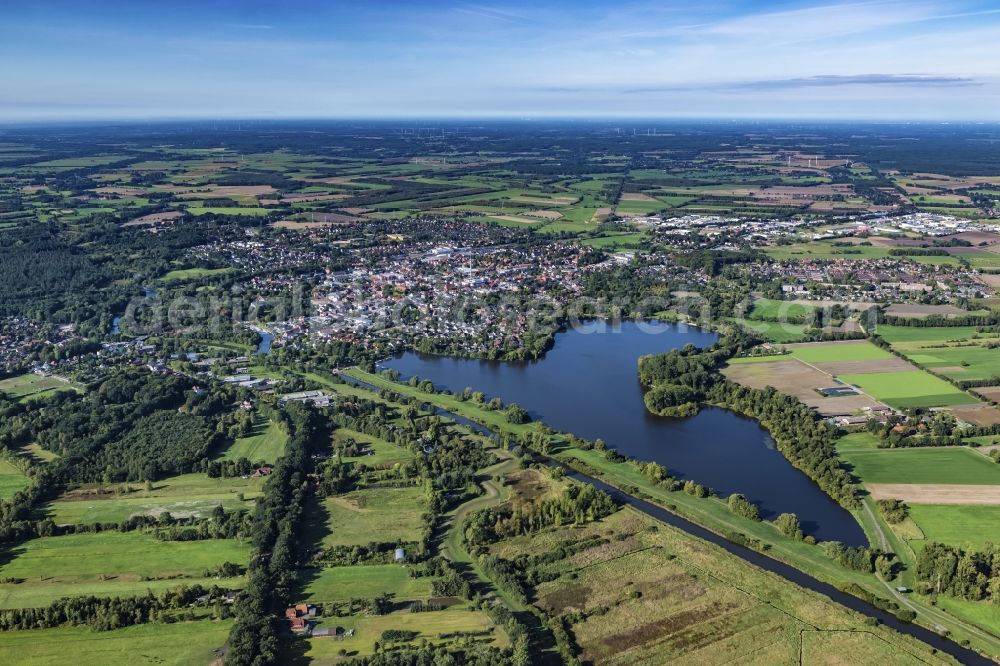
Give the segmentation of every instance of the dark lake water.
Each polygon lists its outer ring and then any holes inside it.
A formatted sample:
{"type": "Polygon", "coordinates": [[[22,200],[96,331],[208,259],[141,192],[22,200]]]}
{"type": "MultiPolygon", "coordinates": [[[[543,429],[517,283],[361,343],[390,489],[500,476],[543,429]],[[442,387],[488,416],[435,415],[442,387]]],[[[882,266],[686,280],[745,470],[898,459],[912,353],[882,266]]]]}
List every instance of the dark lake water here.
{"type": "MultiPolygon", "coordinates": [[[[113,316],[111,334],[114,335],[121,333],[121,321],[122,317],[121,315],[113,316]]],[[[142,287],[145,299],[155,300],[157,295],[155,290],[147,286],[142,287]]]]}
{"type": "Polygon", "coordinates": [[[256,354],[263,355],[269,354],[274,338],[273,334],[260,328],[257,332],[261,335],[261,340],[257,347],[256,354]]]}
{"type": "Polygon", "coordinates": [[[594,322],[591,330],[570,330],[557,336],[554,348],[540,361],[522,364],[497,363],[408,353],[383,364],[408,377],[414,374],[433,381],[437,387],[459,392],[467,386],[526,408],[533,417],[553,427],[591,440],[601,438],[624,454],[637,459],[655,461],[667,467],[673,475],[692,479],[714,488],[722,497],[738,491],[757,503],[766,519],[787,511],[798,514],[805,532],[823,540],[837,540],[850,545],[868,544],[857,521],[777,451],[768,433],[755,421],[722,409],[704,408],[696,417],[680,420],[658,417],[645,411],[637,371],[637,359],[642,355],[667,351],[691,343],[700,347],[713,344],[716,334],[683,325],[623,323],[618,331],[594,322]]]}

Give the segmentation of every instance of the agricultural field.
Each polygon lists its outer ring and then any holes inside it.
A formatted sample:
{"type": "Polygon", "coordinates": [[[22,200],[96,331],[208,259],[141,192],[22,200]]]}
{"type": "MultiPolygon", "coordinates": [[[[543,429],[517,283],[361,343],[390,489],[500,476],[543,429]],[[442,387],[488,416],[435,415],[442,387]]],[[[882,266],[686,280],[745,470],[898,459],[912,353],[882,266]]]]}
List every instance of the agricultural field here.
{"type": "Polygon", "coordinates": [[[152,624],[140,625],[104,632],[95,632],[87,627],[65,627],[27,631],[0,632],[0,651],[6,662],[27,666],[64,666],[69,658],[77,666],[101,666],[118,663],[137,663],[138,659],[163,666],[184,666],[213,663],[218,659],[232,626],[232,621],[199,621],[168,624],[152,624]]]}
{"type": "Polygon", "coordinates": [[[915,551],[933,541],[959,546],[981,548],[986,542],[1000,543],[1000,469],[991,459],[973,450],[962,448],[873,449],[854,446],[843,438],[837,447],[842,460],[871,494],[873,499],[902,499],[909,508],[907,519],[902,524],[888,526],[915,551]]]}
{"type": "MultiPolygon", "coordinates": [[[[930,327],[898,326],[883,324],[879,324],[875,332],[894,347],[905,349],[904,344],[909,343],[922,346],[924,345],[937,346],[933,343],[963,342],[980,336],[978,327],[971,326],[941,327],[930,327]]],[[[991,335],[982,335],[987,338],[996,337],[991,335]]]]}
{"type": "Polygon", "coordinates": [[[190,473],[153,482],[148,490],[141,484],[116,484],[106,487],[82,487],[68,491],[47,506],[46,515],[58,524],[85,524],[119,522],[136,515],[159,516],[166,512],[176,518],[195,516],[207,517],[217,505],[228,511],[253,509],[253,500],[261,494],[264,478],[210,478],[202,473],[190,473]]]}
{"type": "Polygon", "coordinates": [[[428,509],[424,490],[419,487],[398,488],[368,488],[324,499],[315,506],[315,515],[310,516],[312,522],[321,525],[323,534],[321,542],[324,547],[338,545],[364,545],[373,541],[388,542],[410,542],[420,540],[423,528],[422,514],[428,509]]]}
{"type": "Polygon", "coordinates": [[[37,605],[40,600],[47,599],[46,603],[62,596],[73,595],[75,586],[81,585],[88,593],[99,594],[100,584],[108,581],[114,594],[144,593],[146,585],[143,579],[172,579],[175,584],[184,584],[203,577],[206,571],[213,569],[228,561],[244,565],[248,564],[250,546],[237,541],[220,539],[188,542],[158,540],[149,534],[134,531],[85,533],[31,539],[21,544],[5,547],[0,554],[0,578],[17,580],[22,582],[0,584],[0,596],[13,606],[25,604],[37,605]]]}
{"type": "Polygon", "coordinates": [[[884,360],[894,358],[890,353],[864,340],[826,343],[804,343],[796,345],[789,345],[785,348],[791,352],[791,356],[807,363],[818,364],[840,362],[884,360]]]}
{"type": "MultiPolygon", "coordinates": [[[[935,541],[965,548],[982,549],[987,543],[1000,544],[1000,506],[978,505],[953,505],[909,504],[909,516],[917,525],[924,536],[923,543],[935,541]]],[[[919,547],[918,541],[911,541],[911,546],[919,547]]]]}
{"type": "Polygon", "coordinates": [[[975,398],[960,390],[943,380],[920,370],[893,372],[875,372],[860,374],[845,374],[837,376],[841,381],[859,387],[866,393],[892,407],[899,409],[914,407],[934,407],[973,404],[978,402],[975,398]]]}
{"type": "Polygon", "coordinates": [[[963,447],[937,447],[931,448],[851,450],[843,449],[840,455],[853,467],[852,472],[867,484],[931,484],[1000,485],[1000,466],[984,455],[963,447]]]}
{"type": "Polygon", "coordinates": [[[884,310],[888,316],[911,319],[924,319],[930,316],[942,316],[950,318],[957,316],[971,314],[989,314],[983,311],[971,312],[952,305],[932,305],[908,303],[894,303],[884,310]]]}
{"type": "Polygon", "coordinates": [[[907,357],[938,374],[957,380],[976,380],[1000,378],[1000,349],[993,349],[977,345],[951,347],[925,348],[912,352],[905,352],[907,357]]]}
{"type": "Polygon", "coordinates": [[[874,408],[886,405],[896,408],[957,406],[982,404],[975,398],[937,377],[914,366],[869,342],[863,341],[787,344],[780,347],[787,353],[770,356],[731,359],[722,373],[734,381],[759,388],[770,386],[795,397],[827,416],[858,413],[865,408],[874,408]],[[825,395],[821,389],[837,389],[836,395],[825,395]],[[857,388],[855,395],[845,395],[843,389],[857,388]]]}
{"type": "Polygon", "coordinates": [[[905,327],[881,325],[878,329],[878,334],[906,357],[937,374],[956,380],[982,380],[1000,376],[1000,354],[992,346],[1000,342],[1000,334],[971,326],[953,327],[905,327]]]}

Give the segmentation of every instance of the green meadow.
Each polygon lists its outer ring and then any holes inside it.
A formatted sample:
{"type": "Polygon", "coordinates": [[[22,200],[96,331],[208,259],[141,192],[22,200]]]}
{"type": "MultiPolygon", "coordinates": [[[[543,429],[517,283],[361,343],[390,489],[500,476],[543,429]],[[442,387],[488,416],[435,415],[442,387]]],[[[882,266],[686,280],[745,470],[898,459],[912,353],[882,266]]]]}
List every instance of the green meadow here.
{"type": "Polygon", "coordinates": [[[205,587],[216,585],[232,589],[242,588],[246,582],[243,577],[224,579],[197,576],[179,579],[173,578],[158,580],[139,581],[116,577],[110,577],[106,580],[76,582],[44,581],[27,580],[21,583],[0,583],[0,609],[15,608],[38,608],[47,606],[59,598],[81,596],[120,597],[141,596],[150,591],[155,594],[182,586],[201,585],[205,587]]]}
{"type": "Polygon", "coordinates": [[[201,577],[204,571],[218,566],[227,561],[245,564],[249,561],[250,546],[235,540],[218,539],[203,541],[160,541],[149,534],[135,531],[123,532],[80,533],[61,536],[36,538],[0,549],[0,578],[25,579],[21,585],[91,581],[97,581],[104,577],[133,577],[141,590],[140,577],[184,576],[201,577]]]}
{"type": "Polygon", "coordinates": [[[925,535],[924,544],[934,541],[967,548],[982,549],[986,543],[1000,544],[1000,506],[982,505],[934,505],[910,504],[909,514],[925,535]]]}
{"type": "Polygon", "coordinates": [[[219,456],[219,460],[237,460],[241,458],[246,458],[252,462],[262,461],[274,464],[282,454],[287,440],[286,435],[277,424],[260,417],[255,425],[253,432],[246,437],[238,438],[219,456]]]}
{"type": "Polygon", "coordinates": [[[263,479],[221,478],[210,478],[200,472],[167,478],[153,483],[151,490],[147,490],[140,484],[118,484],[111,487],[112,493],[91,495],[85,488],[72,491],[47,505],[46,515],[58,524],[89,524],[122,521],[134,515],[159,515],[166,511],[177,517],[209,515],[214,508],[221,505],[228,511],[241,509],[252,510],[253,500],[262,493],[263,479]],[[117,489],[119,494],[112,492],[117,489]]]}
{"type": "Polygon", "coordinates": [[[791,356],[808,363],[821,363],[888,359],[893,358],[892,354],[868,342],[845,341],[841,342],[806,344],[791,349],[791,356]]]}
{"type": "Polygon", "coordinates": [[[48,395],[61,390],[80,390],[78,386],[51,376],[43,376],[30,373],[0,380],[0,392],[14,399],[22,399],[30,397],[39,397],[43,395],[48,395]]]}
{"type": "Polygon", "coordinates": [[[848,434],[841,437],[837,440],[836,446],[838,451],[846,451],[856,449],[872,450],[877,449],[878,440],[873,434],[863,431],[848,434]]]}
{"type": "Polygon", "coordinates": [[[758,298],[753,301],[753,305],[749,315],[750,319],[763,319],[781,321],[803,321],[811,317],[816,310],[815,306],[809,306],[788,301],[765,298],[758,298]]]}
{"type": "Polygon", "coordinates": [[[363,545],[374,541],[385,542],[401,541],[406,542],[420,540],[423,528],[422,514],[427,510],[427,502],[423,489],[419,487],[399,488],[372,488],[359,490],[343,495],[325,498],[313,517],[322,523],[322,543],[323,547],[338,545],[363,545]]]}
{"type": "Polygon", "coordinates": [[[161,591],[180,585],[202,584],[208,586],[219,584],[232,588],[242,587],[244,578],[221,580],[204,574],[227,561],[246,565],[249,559],[249,545],[233,540],[213,540],[182,542],[157,540],[150,534],[139,532],[101,532],[38,538],[0,550],[0,578],[8,581],[0,585],[0,607],[42,607],[63,596],[128,596],[145,594],[147,590],[161,591]]]}
{"type": "Polygon", "coordinates": [[[957,326],[931,327],[899,326],[883,324],[879,324],[876,330],[877,334],[891,344],[911,342],[929,342],[936,343],[952,341],[962,341],[967,340],[978,334],[978,328],[974,326],[957,326]]]}
{"type": "Polygon", "coordinates": [[[24,631],[0,632],[0,652],[5,663],[23,666],[64,666],[68,663],[78,666],[107,666],[111,664],[128,664],[149,663],[161,666],[184,666],[215,663],[218,658],[216,651],[224,646],[232,626],[232,621],[198,621],[167,624],[145,624],[104,632],[95,632],[87,627],[65,627],[24,631]]]}
{"type": "Polygon", "coordinates": [[[359,456],[344,456],[343,460],[347,462],[360,463],[371,467],[408,461],[414,459],[414,454],[405,448],[370,435],[349,429],[341,428],[334,434],[334,441],[342,443],[349,439],[354,440],[357,444],[367,445],[374,451],[373,455],[359,456]]]}
{"type": "Polygon", "coordinates": [[[274,212],[266,208],[256,207],[207,207],[193,206],[185,209],[189,213],[195,215],[211,214],[220,215],[243,216],[264,216],[274,212]]]}
{"type": "Polygon", "coordinates": [[[426,577],[416,578],[410,577],[407,567],[397,564],[367,565],[303,569],[300,574],[304,589],[301,600],[311,603],[340,602],[352,599],[373,598],[387,593],[396,601],[421,599],[426,601],[431,595],[431,579],[426,577]]]}
{"type": "Polygon", "coordinates": [[[339,641],[324,637],[316,637],[308,639],[305,656],[311,663],[320,664],[335,663],[344,659],[338,654],[345,649],[357,658],[373,654],[376,642],[380,641],[383,632],[391,629],[416,632],[416,638],[409,644],[418,645],[424,640],[439,644],[459,639],[462,634],[471,634],[502,647],[508,644],[507,637],[484,612],[472,610],[460,605],[434,612],[414,613],[403,611],[380,616],[355,616],[320,619],[320,626],[338,626],[355,632],[352,637],[339,641]]]}
{"type": "Polygon", "coordinates": [[[28,486],[28,479],[19,468],[9,461],[0,458],[0,499],[10,499],[18,491],[28,486]]]}
{"type": "MultiPolygon", "coordinates": [[[[805,337],[806,325],[762,320],[733,318],[733,322],[773,343],[790,343],[801,342],[805,337]]],[[[741,361],[744,359],[734,359],[734,361],[741,361]]]]}
{"type": "Polygon", "coordinates": [[[196,267],[192,268],[171,270],[159,279],[164,282],[172,282],[181,281],[216,275],[231,273],[234,269],[229,267],[212,269],[206,268],[196,267]]]}
{"type": "Polygon", "coordinates": [[[964,447],[941,447],[935,448],[885,449],[862,450],[858,449],[841,450],[841,458],[853,466],[853,473],[867,483],[906,484],[953,484],[986,485],[1000,484],[1000,466],[985,456],[964,447]]]}
{"type": "Polygon", "coordinates": [[[946,381],[921,370],[837,375],[840,380],[859,387],[867,393],[892,407],[901,409],[912,407],[933,407],[970,404],[978,402],[975,398],[951,385],[946,381]]]}
{"type": "Polygon", "coordinates": [[[904,352],[908,358],[944,376],[958,380],[978,380],[1000,377],[1000,349],[990,349],[976,345],[967,346],[934,348],[904,352]]]}

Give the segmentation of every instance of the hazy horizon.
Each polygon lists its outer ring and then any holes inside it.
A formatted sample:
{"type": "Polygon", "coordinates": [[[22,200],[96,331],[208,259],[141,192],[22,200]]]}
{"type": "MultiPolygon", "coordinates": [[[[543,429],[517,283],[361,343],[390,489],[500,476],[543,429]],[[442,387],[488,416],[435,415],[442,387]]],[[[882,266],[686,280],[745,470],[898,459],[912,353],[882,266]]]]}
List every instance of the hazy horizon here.
{"type": "Polygon", "coordinates": [[[118,2],[43,0],[3,8],[0,54],[10,66],[0,73],[0,123],[83,121],[228,119],[321,120],[384,119],[491,119],[853,121],[1000,121],[1000,7],[980,0],[941,1],[807,2],[784,0],[656,3],[553,0],[545,3],[385,2],[370,6],[295,0],[276,3],[186,0],[163,6],[118,2]]]}

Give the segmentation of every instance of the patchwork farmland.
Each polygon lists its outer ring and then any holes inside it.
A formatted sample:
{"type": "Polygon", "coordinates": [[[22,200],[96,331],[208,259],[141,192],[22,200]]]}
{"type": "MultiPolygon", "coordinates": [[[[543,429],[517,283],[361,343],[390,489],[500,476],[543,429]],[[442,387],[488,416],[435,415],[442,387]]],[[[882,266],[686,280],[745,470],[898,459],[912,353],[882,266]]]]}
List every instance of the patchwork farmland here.
{"type": "Polygon", "coordinates": [[[758,388],[769,386],[796,397],[825,416],[857,415],[874,409],[920,407],[935,407],[976,404],[977,399],[928,373],[920,370],[867,341],[846,341],[839,342],[784,344],[775,355],[732,358],[723,373],[733,381],[758,388]]]}

